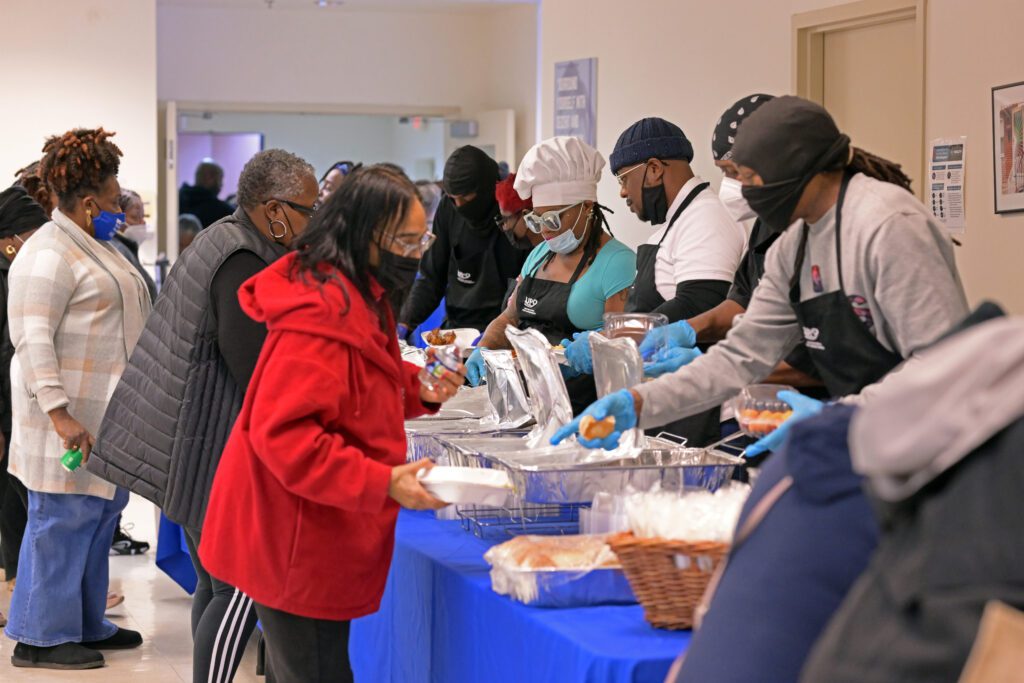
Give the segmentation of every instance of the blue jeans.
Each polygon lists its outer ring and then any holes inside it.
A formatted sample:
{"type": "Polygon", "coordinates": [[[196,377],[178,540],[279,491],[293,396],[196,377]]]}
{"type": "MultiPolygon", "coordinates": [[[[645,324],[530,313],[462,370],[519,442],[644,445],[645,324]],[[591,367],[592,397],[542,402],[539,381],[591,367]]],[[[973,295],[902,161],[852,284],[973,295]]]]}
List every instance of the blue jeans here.
{"type": "Polygon", "coordinates": [[[86,495],[28,492],[28,521],[20,552],[18,579],[11,603],[6,635],[13,640],[30,645],[48,647],[70,642],[90,642],[102,640],[115,634],[117,627],[104,618],[109,581],[109,554],[116,520],[127,504],[129,495],[126,489],[118,488],[112,500],[86,495]]]}

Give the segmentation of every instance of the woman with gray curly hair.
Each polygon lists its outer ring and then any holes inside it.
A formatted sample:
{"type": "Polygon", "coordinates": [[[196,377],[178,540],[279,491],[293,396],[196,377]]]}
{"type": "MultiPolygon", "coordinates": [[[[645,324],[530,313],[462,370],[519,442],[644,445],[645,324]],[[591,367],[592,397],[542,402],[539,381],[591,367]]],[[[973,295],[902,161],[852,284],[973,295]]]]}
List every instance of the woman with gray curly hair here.
{"type": "Polygon", "coordinates": [[[231,681],[256,622],[252,601],[238,590],[211,577],[198,560],[197,554],[209,493],[227,439],[236,418],[268,330],[242,312],[237,293],[243,283],[288,252],[317,210],[318,185],[312,168],[306,161],[282,149],[260,151],[245,166],[238,181],[238,210],[202,231],[174,265],[124,374],[113,394],[88,466],[89,470],[154,502],[170,520],[184,527],[199,581],[193,598],[192,625],[194,643],[193,680],[209,682],[231,681]]]}

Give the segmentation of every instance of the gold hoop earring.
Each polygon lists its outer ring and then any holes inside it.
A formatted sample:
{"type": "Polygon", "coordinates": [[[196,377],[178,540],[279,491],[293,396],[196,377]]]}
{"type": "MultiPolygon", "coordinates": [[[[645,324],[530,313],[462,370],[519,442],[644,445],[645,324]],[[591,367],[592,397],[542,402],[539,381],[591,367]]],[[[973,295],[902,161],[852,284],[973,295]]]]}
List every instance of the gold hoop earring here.
{"type": "Polygon", "coordinates": [[[17,249],[12,245],[8,245],[5,249],[5,253],[12,258],[16,255],[17,251],[17,249]]]}
{"type": "Polygon", "coordinates": [[[283,221],[278,219],[272,219],[269,223],[270,233],[272,237],[276,240],[285,238],[288,233],[288,228],[287,224],[283,221]],[[283,227],[283,232],[279,235],[274,232],[273,227],[274,223],[280,223],[283,227]]]}

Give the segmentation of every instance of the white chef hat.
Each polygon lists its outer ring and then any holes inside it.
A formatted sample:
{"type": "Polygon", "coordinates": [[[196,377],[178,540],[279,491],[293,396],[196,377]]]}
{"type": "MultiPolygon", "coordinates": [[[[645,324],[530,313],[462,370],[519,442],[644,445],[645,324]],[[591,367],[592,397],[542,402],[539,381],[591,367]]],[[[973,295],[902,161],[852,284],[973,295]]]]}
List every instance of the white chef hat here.
{"type": "Polygon", "coordinates": [[[533,206],[563,206],[575,204],[582,201],[597,201],[597,185],[606,162],[600,152],[579,138],[568,136],[558,136],[539,142],[527,152],[517,171],[514,188],[522,199],[532,198],[533,206]]]}

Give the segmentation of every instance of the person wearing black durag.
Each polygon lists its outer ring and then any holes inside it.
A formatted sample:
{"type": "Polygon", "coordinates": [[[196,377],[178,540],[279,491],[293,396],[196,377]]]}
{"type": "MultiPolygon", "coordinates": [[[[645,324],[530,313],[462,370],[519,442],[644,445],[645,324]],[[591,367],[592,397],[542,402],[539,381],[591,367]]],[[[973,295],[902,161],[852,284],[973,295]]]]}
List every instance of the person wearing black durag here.
{"type": "MultiPolygon", "coordinates": [[[[450,328],[472,328],[483,330],[503,309],[512,285],[522,269],[527,253],[512,246],[501,234],[494,220],[500,213],[494,191],[499,177],[498,164],[479,148],[467,145],[455,150],[446,163],[443,179],[444,195],[435,215],[433,226],[436,242],[418,263],[419,275],[399,316],[398,335],[402,339],[429,317],[445,297],[447,317],[444,326],[450,328]]],[[[416,259],[395,257],[401,262],[391,264],[397,268],[417,268],[416,259]]]]}
{"type": "MultiPolygon", "coordinates": [[[[19,185],[0,192],[0,284],[0,433],[0,543],[0,566],[4,567],[6,580],[10,586],[17,577],[19,553],[27,519],[27,494],[23,483],[8,473],[7,453],[11,435],[12,423],[10,366],[15,351],[10,337],[7,314],[8,276],[11,263],[26,240],[39,228],[49,220],[45,210],[19,185]]],[[[0,622],[6,621],[0,613],[0,622]]]]}

